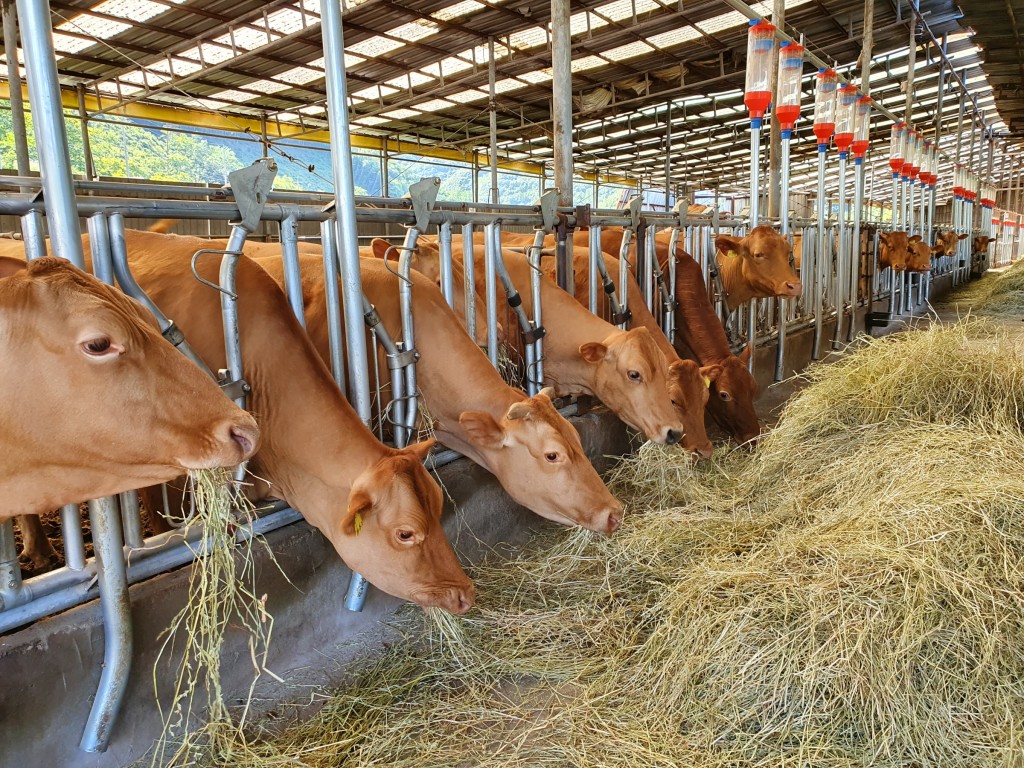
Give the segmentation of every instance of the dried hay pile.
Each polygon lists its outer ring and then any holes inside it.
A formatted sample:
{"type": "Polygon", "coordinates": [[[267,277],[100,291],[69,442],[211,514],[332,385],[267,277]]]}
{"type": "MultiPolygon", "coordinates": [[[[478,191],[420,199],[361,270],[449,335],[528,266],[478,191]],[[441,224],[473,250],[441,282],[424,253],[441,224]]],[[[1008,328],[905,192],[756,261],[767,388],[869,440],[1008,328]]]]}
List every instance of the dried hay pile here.
{"type": "MultiPolygon", "coordinates": [[[[673,451],[648,446],[618,468],[613,481],[634,503],[622,530],[610,539],[558,529],[520,559],[477,567],[478,607],[466,617],[428,616],[429,642],[394,645],[354,686],[335,697],[312,720],[256,742],[234,766],[540,767],[942,766],[1020,766],[1024,750],[1024,363],[998,329],[976,320],[876,340],[836,364],[818,367],[754,455],[736,451],[694,468],[673,451]]],[[[413,632],[423,622],[411,611],[405,619],[413,632]]]]}
{"type": "Polygon", "coordinates": [[[987,275],[980,280],[969,283],[967,287],[959,291],[950,298],[951,302],[968,306],[974,314],[999,316],[1014,315],[1024,315],[1024,262],[1018,262],[1005,271],[987,275]]]}

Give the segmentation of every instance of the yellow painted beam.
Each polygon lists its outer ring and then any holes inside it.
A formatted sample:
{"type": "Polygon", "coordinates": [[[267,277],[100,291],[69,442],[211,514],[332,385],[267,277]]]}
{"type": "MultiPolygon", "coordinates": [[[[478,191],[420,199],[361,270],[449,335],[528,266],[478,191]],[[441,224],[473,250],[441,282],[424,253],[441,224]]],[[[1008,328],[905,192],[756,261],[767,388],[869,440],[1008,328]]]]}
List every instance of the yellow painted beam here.
{"type": "MultiPolygon", "coordinates": [[[[241,133],[248,133],[260,137],[262,124],[256,119],[149,103],[135,102],[106,114],[117,115],[163,123],[241,133]]],[[[385,140],[379,137],[353,134],[351,138],[352,147],[380,151],[386,147],[390,154],[405,154],[470,163],[475,158],[482,169],[490,165],[488,155],[394,140],[385,140]]],[[[324,130],[306,132],[299,126],[287,122],[267,121],[267,130],[269,139],[299,139],[310,142],[329,144],[329,133],[324,130]]],[[[523,161],[498,161],[499,169],[537,175],[542,174],[542,165],[523,161]]],[[[63,106],[77,115],[78,109],[77,92],[61,88],[63,106]]],[[[107,100],[97,99],[96,94],[88,93],[84,96],[87,111],[95,111],[110,105],[107,100]]],[[[625,177],[600,174],[600,183],[633,186],[636,180],[625,177]]],[[[9,82],[3,79],[0,83],[0,99],[10,99],[9,82]]],[[[586,172],[578,174],[585,180],[592,182],[598,174],[586,172]]],[[[28,100],[27,88],[23,86],[23,99],[28,100]]]]}

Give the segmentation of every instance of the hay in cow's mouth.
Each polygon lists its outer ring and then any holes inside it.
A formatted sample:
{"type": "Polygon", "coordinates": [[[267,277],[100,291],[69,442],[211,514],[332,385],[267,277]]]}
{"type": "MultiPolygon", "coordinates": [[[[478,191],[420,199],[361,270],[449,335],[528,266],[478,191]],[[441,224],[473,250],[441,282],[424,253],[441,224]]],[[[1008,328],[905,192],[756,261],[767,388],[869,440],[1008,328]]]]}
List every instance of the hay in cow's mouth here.
{"type": "MultiPolygon", "coordinates": [[[[1016,765],[1024,751],[1024,534],[1024,364],[1000,330],[973,320],[872,341],[837,364],[812,369],[808,386],[788,404],[777,426],[753,454],[738,450],[694,466],[666,449],[650,448],[619,466],[613,481],[633,496],[622,530],[609,539],[584,532],[551,531],[518,561],[489,563],[474,569],[478,607],[462,618],[428,613],[426,646],[395,645],[352,687],[335,696],[313,719],[250,746],[243,765],[439,767],[637,766],[960,766],[1016,765]]],[[[417,611],[408,613],[410,628],[422,625],[417,611]]]]}
{"type": "Polygon", "coordinates": [[[245,748],[244,729],[248,704],[236,718],[228,709],[221,686],[221,652],[228,627],[248,633],[254,683],[264,673],[271,674],[264,665],[274,623],[265,606],[266,597],[255,593],[254,547],[266,546],[261,536],[236,536],[239,529],[255,519],[255,508],[238,489],[228,470],[195,470],[188,475],[193,509],[182,532],[198,525],[201,534],[193,548],[196,558],[192,567],[187,602],[165,631],[153,674],[154,688],[164,725],[162,735],[153,749],[152,766],[192,765],[208,762],[233,763],[233,751],[245,748]],[[175,670],[173,691],[161,691],[157,685],[157,666],[170,663],[175,670]]]}

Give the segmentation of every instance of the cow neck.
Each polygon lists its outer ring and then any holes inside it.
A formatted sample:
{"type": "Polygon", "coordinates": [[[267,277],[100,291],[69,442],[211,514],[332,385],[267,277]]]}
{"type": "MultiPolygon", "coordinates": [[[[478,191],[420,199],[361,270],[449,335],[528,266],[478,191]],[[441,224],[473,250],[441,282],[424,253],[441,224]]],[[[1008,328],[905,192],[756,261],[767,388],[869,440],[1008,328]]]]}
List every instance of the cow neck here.
{"type": "Polygon", "coordinates": [[[732,309],[742,305],[751,299],[753,295],[749,287],[743,279],[740,260],[740,256],[730,256],[719,251],[716,255],[720,274],[728,305],[732,309]]]}
{"type": "Polygon", "coordinates": [[[695,358],[702,365],[718,364],[732,355],[724,329],[709,299],[699,264],[689,254],[682,254],[677,258],[676,275],[676,297],[678,317],[676,323],[676,345],[681,355],[695,358]]]}
{"type": "Polygon", "coordinates": [[[493,473],[496,467],[497,452],[479,447],[467,441],[465,431],[459,422],[459,415],[467,411],[482,411],[490,414],[499,423],[512,405],[525,399],[525,395],[506,384],[484,354],[466,333],[439,293],[422,289],[413,304],[414,320],[420,357],[417,366],[417,380],[427,411],[435,421],[435,434],[443,444],[461,453],[493,473]]]}
{"type": "Polygon", "coordinates": [[[281,297],[274,312],[258,312],[252,317],[245,317],[245,291],[239,304],[243,359],[247,378],[252,386],[251,409],[261,422],[262,444],[256,459],[258,470],[271,484],[273,494],[286,500],[312,524],[330,536],[335,515],[346,509],[349,492],[358,476],[382,458],[388,450],[374,438],[345,398],[281,297]]]}

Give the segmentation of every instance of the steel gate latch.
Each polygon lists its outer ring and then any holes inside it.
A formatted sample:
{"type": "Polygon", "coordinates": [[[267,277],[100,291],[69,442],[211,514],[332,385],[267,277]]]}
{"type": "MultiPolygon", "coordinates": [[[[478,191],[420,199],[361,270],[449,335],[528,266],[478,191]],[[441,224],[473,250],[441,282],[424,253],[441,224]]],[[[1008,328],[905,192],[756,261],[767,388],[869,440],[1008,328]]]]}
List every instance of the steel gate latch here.
{"type": "Polygon", "coordinates": [[[277,165],[273,158],[260,158],[247,167],[231,172],[228,177],[229,185],[240,213],[241,219],[237,224],[250,233],[255,231],[259,223],[277,172],[277,165]]]}
{"type": "Polygon", "coordinates": [[[402,199],[411,199],[415,220],[415,228],[421,232],[426,232],[430,225],[430,217],[434,209],[440,186],[440,177],[424,177],[409,186],[409,191],[402,199]]]}

